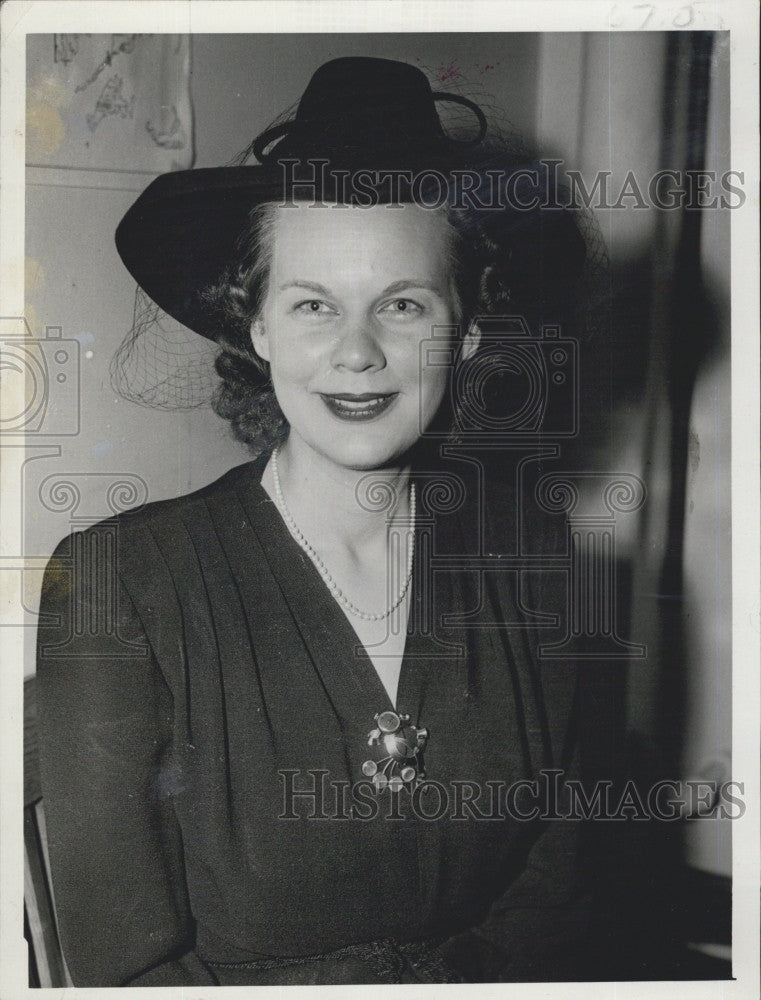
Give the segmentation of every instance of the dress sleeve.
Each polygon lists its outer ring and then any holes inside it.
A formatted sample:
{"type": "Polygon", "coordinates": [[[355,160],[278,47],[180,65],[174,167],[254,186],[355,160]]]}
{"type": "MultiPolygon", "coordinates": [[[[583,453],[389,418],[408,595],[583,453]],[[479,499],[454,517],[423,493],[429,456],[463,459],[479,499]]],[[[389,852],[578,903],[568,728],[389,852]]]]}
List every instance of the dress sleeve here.
{"type": "Polygon", "coordinates": [[[578,819],[551,819],[525,837],[526,864],[521,874],[492,906],[484,919],[477,925],[448,939],[436,951],[460,979],[466,982],[518,982],[571,981],[588,978],[586,945],[590,898],[583,869],[583,825],[578,819]]]}
{"type": "Polygon", "coordinates": [[[193,950],[194,927],[185,884],[181,836],[166,778],[171,748],[172,698],[125,588],[117,581],[109,546],[83,546],[90,532],[73,534],[58,546],[46,569],[42,591],[37,653],[37,673],[41,775],[53,888],[63,952],[76,986],[215,984],[214,979],[193,950]],[[82,558],[83,553],[96,552],[97,559],[82,558]]]}

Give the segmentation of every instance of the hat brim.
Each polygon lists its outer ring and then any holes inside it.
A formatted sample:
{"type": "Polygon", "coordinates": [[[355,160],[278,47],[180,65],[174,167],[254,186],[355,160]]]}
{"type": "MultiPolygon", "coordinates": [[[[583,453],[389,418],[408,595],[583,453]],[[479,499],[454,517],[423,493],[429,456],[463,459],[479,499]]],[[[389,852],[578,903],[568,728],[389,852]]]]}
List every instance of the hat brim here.
{"type": "Polygon", "coordinates": [[[247,226],[249,212],[255,205],[280,198],[283,189],[272,172],[259,167],[244,166],[194,169],[161,175],[152,182],[125,214],[115,233],[116,248],[124,264],[135,280],[158,306],[183,325],[207,338],[216,339],[220,331],[204,305],[200,293],[219,280],[226,267],[234,261],[239,238],[247,226]]]}

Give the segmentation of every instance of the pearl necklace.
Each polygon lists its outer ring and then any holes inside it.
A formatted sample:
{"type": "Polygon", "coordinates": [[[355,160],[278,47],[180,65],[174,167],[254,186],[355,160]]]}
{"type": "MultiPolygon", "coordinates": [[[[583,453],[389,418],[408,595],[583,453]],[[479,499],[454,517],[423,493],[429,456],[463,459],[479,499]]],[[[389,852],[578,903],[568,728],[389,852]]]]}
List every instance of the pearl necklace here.
{"type": "Polygon", "coordinates": [[[272,465],[277,505],[290,532],[303,550],[308,554],[336,599],[351,614],[365,621],[377,621],[385,619],[395,611],[405,598],[412,579],[414,550],[414,534],[416,514],[416,495],[414,482],[410,488],[411,538],[408,551],[406,579],[394,603],[381,613],[370,613],[361,610],[346,597],[335,581],[324,563],[316,551],[306,538],[294,520],[285,502],[282,492],[278,467],[278,448],[272,452],[272,465]]]}

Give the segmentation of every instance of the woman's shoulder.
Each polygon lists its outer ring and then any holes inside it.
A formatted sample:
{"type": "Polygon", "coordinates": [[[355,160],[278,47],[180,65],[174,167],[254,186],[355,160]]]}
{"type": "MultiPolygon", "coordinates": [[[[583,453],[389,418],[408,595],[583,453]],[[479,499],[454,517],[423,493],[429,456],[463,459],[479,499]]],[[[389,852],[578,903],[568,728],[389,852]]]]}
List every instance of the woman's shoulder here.
{"type": "Polygon", "coordinates": [[[148,502],[112,514],[88,526],[74,530],[62,538],[52,555],[59,555],[70,548],[72,539],[78,536],[104,535],[112,533],[123,539],[129,539],[147,529],[162,532],[162,525],[168,525],[211,503],[233,502],[241,489],[259,481],[261,476],[262,460],[243,463],[232,468],[210,483],[185,494],[148,502]]]}
{"type": "Polygon", "coordinates": [[[213,501],[218,502],[234,498],[240,489],[259,481],[261,477],[262,461],[258,460],[236,466],[229,470],[212,482],[188,493],[151,502],[118,514],[112,520],[122,525],[156,522],[173,515],[180,515],[213,501]]]}
{"type": "Polygon", "coordinates": [[[218,556],[214,526],[222,518],[234,519],[240,509],[237,497],[259,479],[258,463],[247,463],[230,470],[210,484],[189,493],[126,510],[64,536],[52,553],[43,576],[40,601],[42,642],[51,642],[51,628],[68,629],[75,618],[105,621],[110,613],[123,615],[131,621],[136,611],[145,628],[152,627],[157,649],[172,630],[168,625],[177,619],[182,598],[202,590],[209,583],[223,578],[229,567],[218,556]]]}
{"type": "Polygon", "coordinates": [[[212,482],[187,494],[155,501],[114,514],[95,523],[72,531],[60,540],[49,558],[42,581],[41,600],[43,605],[104,585],[104,581],[121,580],[135,597],[150,592],[162,595],[163,602],[175,588],[173,581],[201,574],[197,548],[199,544],[205,553],[203,572],[210,573],[217,562],[213,552],[205,552],[214,546],[215,525],[223,521],[233,522],[241,516],[240,497],[261,480],[261,461],[255,461],[234,467],[212,482]]]}

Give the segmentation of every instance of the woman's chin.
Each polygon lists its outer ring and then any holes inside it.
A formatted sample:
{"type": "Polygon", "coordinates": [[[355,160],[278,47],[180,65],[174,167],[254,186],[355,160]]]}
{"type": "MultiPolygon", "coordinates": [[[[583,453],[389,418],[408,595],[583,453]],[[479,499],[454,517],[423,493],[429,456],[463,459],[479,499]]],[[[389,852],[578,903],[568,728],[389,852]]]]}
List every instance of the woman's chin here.
{"type": "Polygon", "coordinates": [[[357,472],[364,472],[396,466],[403,463],[415,441],[394,443],[390,441],[366,440],[359,436],[355,439],[344,441],[336,439],[328,443],[320,442],[316,450],[335,465],[357,472]]]}

